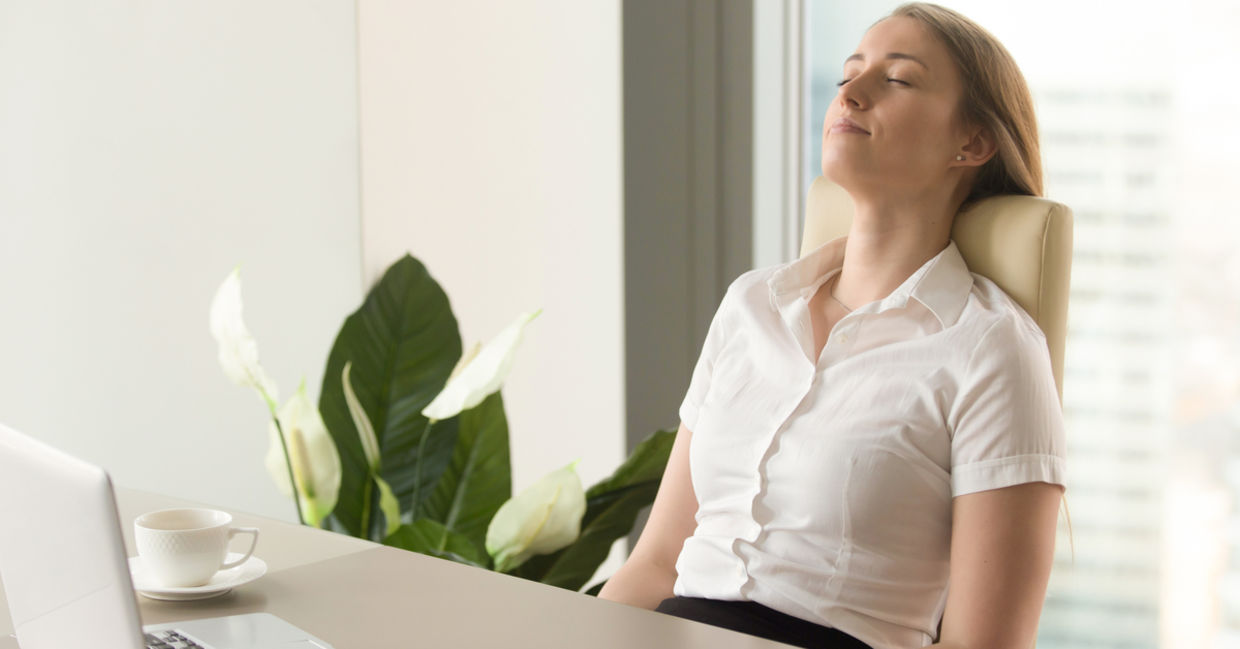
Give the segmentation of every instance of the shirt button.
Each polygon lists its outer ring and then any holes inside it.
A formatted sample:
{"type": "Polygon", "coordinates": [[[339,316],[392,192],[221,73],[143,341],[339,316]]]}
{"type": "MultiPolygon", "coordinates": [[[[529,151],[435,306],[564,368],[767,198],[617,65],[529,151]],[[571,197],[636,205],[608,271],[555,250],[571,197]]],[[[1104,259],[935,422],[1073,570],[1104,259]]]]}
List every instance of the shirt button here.
{"type": "Polygon", "coordinates": [[[849,338],[847,335],[840,335],[839,338],[839,342],[843,343],[847,343],[849,338]]]}

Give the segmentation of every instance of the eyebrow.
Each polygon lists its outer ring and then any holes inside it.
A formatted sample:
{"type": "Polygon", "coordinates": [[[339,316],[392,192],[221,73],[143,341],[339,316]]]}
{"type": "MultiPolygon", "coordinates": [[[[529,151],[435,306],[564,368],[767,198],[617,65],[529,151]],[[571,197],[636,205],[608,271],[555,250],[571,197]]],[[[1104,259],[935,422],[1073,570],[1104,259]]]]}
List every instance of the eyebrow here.
{"type": "MultiPolygon", "coordinates": [[[[909,60],[917,63],[927,70],[930,68],[920,59],[910,54],[904,53],[894,52],[886,55],[884,58],[889,59],[894,59],[909,60]]],[[[845,63],[855,60],[860,61],[864,61],[864,55],[859,53],[855,53],[845,59],[845,63]]]]}

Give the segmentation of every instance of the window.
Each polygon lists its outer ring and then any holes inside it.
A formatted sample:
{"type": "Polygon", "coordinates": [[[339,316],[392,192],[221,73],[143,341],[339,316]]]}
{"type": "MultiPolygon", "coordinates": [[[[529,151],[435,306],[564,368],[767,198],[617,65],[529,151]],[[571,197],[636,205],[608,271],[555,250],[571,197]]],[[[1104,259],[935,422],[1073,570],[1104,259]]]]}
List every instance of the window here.
{"type": "MultiPolygon", "coordinates": [[[[1002,40],[1024,71],[1038,110],[1047,196],[1071,207],[1077,217],[1064,388],[1069,447],[1068,501],[1076,544],[1073,558],[1061,517],[1060,540],[1039,632],[1038,649],[1240,647],[1240,253],[1240,216],[1227,192],[1240,176],[1240,87],[1231,80],[1240,68],[1240,4],[1227,0],[1187,0],[1171,6],[1146,2],[943,0],[944,4],[974,19],[1002,40]]],[[[867,28],[899,3],[808,0],[803,18],[806,116],[803,126],[803,191],[819,172],[822,119],[840,81],[843,62],[867,28]]]]}

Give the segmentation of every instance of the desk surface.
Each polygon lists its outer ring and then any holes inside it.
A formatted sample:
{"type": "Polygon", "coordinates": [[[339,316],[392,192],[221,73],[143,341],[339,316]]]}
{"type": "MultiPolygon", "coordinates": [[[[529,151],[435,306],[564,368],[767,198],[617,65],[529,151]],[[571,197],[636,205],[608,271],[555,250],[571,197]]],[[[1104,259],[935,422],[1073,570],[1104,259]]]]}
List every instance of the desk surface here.
{"type": "MultiPolygon", "coordinates": [[[[725,649],[775,649],[786,645],[603,600],[578,593],[340,535],[234,511],[237,524],[262,529],[257,553],[270,567],[266,576],[218,598],[191,602],[167,602],[138,597],[143,623],[149,624],[261,611],[277,614],[341,649],[366,649],[399,643],[414,647],[593,648],[671,647],[725,649]]],[[[118,504],[128,552],[133,556],[132,522],[141,512],[197,504],[137,491],[118,489],[118,504]]],[[[0,649],[17,649],[6,603],[0,594],[0,649]]]]}

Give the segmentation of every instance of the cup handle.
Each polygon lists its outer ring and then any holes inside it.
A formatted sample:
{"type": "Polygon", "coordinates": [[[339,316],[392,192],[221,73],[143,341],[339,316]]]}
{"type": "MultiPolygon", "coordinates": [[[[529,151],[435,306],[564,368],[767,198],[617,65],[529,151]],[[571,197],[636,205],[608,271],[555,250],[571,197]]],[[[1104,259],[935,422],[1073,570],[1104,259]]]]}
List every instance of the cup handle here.
{"type": "Polygon", "coordinates": [[[258,539],[259,532],[258,528],[249,527],[229,528],[228,537],[230,541],[236,534],[252,534],[252,539],[251,546],[244,556],[236,561],[226,562],[220,567],[220,570],[225,570],[233,568],[243,564],[253,555],[258,539]]]}

